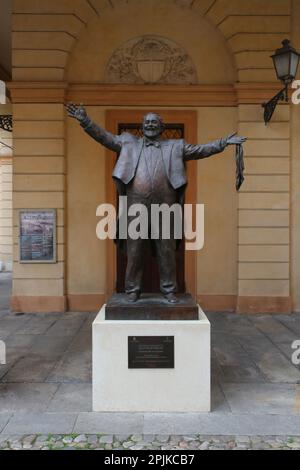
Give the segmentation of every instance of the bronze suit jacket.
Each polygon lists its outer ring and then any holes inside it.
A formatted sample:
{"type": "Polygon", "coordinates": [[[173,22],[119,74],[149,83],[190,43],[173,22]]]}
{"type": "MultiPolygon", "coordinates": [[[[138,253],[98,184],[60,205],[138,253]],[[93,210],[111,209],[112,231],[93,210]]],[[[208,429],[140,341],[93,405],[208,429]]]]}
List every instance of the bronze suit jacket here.
{"type": "MultiPolygon", "coordinates": [[[[113,171],[113,175],[119,195],[126,195],[126,187],[134,177],[144,143],[144,139],[136,137],[129,133],[124,133],[120,135],[114,135],[103,129],[88,118],[81,125],[87,133],[97,141],[110,150],[115,151],[119,156],[113,171]]],[[[189,160],[195,160],[205,158],[223,151],[227,144],[227,138],[222,138],[203,145],[196,145],[188,144],[182,139],[160,141],[164,165],[167,177],[171,185],[178,193],[178,202],[182,205],[184,201],[184,194],[187,183],[185,166],[185,162],[189,160]]],[[[126,250],[126,243],[119,237],[118,222],[117,224],[117,233],[115,241],[121,249],[126,250]]],[[[177,240],[177,250],[180,244],[180,240],[177,240]]]]}
{"type": "MultiPolygon", "coordinates": [[[[81,125],[87,133],[97,141],[107,148],[116,152],[119,156],[114,169],[112,176],[124,185],[127,185],[134,177],[144,143],[144,138],[138,138],[129,133],[124,133],[120,135],[114,135],[108,132],[87,118],[81,125]]],[[[187,180],[185,166],[185,162],[189,160],[195,160],[205,158],[223,151],[227,144],[227,138],[222,138],[206,144],[200,145],[194,145],[186,143],[183,139],[165,140],[160,141],[166,174],[170,183],[175,190],[180,189],[186,186],[187,180]]],[[[124,193],[119,184],[118,186],[119,192],[124,193]]]]}

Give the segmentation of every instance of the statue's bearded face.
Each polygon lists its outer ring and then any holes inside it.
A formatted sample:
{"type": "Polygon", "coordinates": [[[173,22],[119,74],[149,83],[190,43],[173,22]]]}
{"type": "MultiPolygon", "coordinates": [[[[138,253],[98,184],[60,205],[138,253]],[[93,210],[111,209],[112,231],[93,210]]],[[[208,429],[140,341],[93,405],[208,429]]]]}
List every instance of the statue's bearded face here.
{"type": "Polygon", "coordinates": [[[162,132],[163,128],[161,119],[158,115],[153,113],[150,113],[144,117],[143,124],[143,131],[145,136],[150,139],[155,139],[155,138],[159,137],[162,132]]]}

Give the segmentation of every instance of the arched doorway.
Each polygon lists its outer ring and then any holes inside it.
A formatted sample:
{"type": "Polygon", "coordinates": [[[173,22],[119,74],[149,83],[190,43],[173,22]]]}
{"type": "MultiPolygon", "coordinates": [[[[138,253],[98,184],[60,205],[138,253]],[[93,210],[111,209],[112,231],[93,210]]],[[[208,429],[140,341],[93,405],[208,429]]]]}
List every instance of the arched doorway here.
{"type": "MultiPolygon", "coordinates": [[[[195,142],[197,131],[197,114],[193,111],[181,111],[159,110],[158,112],[162,117],[169,129],[173,134],[184,133],[184,138],[189,142],[195,142]]],[[[109,295],[116,290],[122,290],[126,260],[122,254],[118,253],[115,245],[112,240],[108,240],[107,245],[107,287],[106,294],[109,295]]],[[[196,253],[192,251],[184,251],[183,243],[181,249],[178,253],[177,260],[177,269],[180,273],[180,266],[182,269],[179,278],[180,291],[186,291],[196,296],[196,253]]],[[[124,124],[128,127],[142,122],[142,117],[150,110],[109,110],[106,114],[106,128],[113,133],[117,133],[124,124]]],[[[115,156],[107,150],[105,176],[106,174],[106,197],[108,203],[116,204],[116,190],[111,177],[115,161],[115,156]]],[[[185,202],[190,204],[195,203],[197,198],[196,189],[196,162],[190,162],[187,166],[188,185],[185,198],[185,202]]],[[[152,277],[155,276],[154,281],[150,283],[146,278],[146,284],[148,291],[157,291],[158,283],[158,273],[155,261],[150,261],[151,254],[148,254],[151,267],[152,277]]]]}

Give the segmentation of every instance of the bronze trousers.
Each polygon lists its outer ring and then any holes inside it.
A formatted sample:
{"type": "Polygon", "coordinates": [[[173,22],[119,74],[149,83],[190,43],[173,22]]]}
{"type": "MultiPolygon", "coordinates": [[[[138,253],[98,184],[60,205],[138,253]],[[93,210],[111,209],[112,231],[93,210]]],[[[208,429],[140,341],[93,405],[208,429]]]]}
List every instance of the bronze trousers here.
{"type": "MultiPolygon", "coordinates": [[[[144,264],[145,253],[147,246],[150,242],[154,244],[159,269],[160,283],[160,289],[163,294],[173,293],[177,291],[176,272],[176,241],[173,236],[173,227],[171,222],[170,239],[162,239],[161,226],[161,216],[159,223],[159,232],[159,238],[150,240],[151,230],[151,205],[165,203],[172,206],[176,201],[175,193],[163,197],[151,196],[147,198],[142,198],[139,196],[128,196],[128,209],[133,204],[140,203],[147,207],[148,213],[148,239],[135,239],[127,238],[127,264],[125,280],[125,292],[130,293],[134,292],[140,294],[142,287],[143,271],[148,268],[144,264]]],[[[128,225],[136,217],[128,216],[128,225]]]]}

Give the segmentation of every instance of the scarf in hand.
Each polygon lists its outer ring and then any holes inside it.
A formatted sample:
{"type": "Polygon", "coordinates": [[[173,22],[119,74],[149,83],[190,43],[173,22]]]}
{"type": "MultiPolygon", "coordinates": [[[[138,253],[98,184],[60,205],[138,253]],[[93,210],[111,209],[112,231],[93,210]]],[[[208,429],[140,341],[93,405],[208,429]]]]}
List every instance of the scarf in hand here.
{"type": "Polygon", "coordinates": [[[244,161],[244,157],[243,148],[242,144],[238,144],[237,146],[236,144],[236,155],[235,153],[236,161],[236,189],[238,192],[242,185],[245,178],[244,177],[244,168],[245,170],[244,161]]]}

